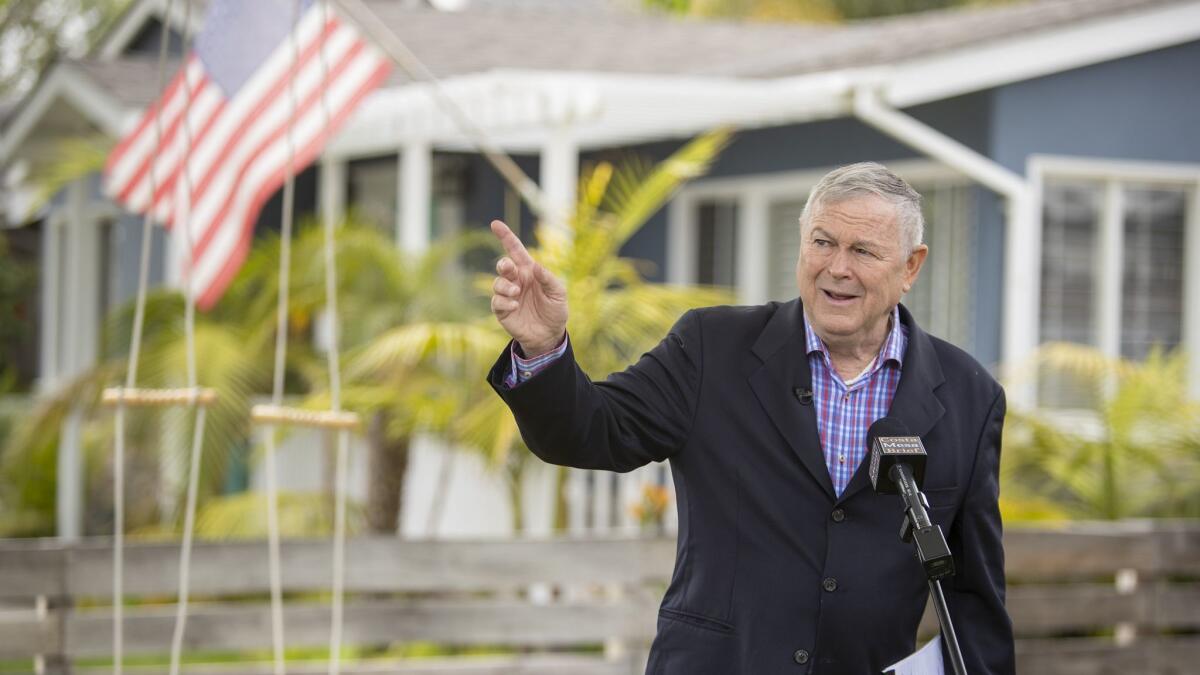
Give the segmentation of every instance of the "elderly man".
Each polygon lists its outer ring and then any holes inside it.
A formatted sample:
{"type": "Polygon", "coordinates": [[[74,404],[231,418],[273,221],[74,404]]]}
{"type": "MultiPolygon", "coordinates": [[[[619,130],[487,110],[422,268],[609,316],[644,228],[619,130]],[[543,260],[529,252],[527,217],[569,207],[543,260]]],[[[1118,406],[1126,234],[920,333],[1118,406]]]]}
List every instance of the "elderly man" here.
{"type": "Polygon", "coordinates": [[[963,351],[922,331],[899,300],[912,286],[926,257],[919,194],[881,164],[862,163],[833,170],[814,187],[800,221],[802,240],[796,270],[799,299],[751,307],[716,307],[689,311],[657,346],[628,369],[595,383],[576,366],[566,329],[568,311],[563,284],[535,261],[502,222],[491,226],[508,253],[498,263],[491,310],[514,340],[489,374],[489,381],[512,409],[529,448],[547,462],[589,469],[630,470],[652,461],[670,460],[678,499],[679,529],[675,570],[660,609],[647,675],[874,674],[912,651],[927,593],[926,578],[910,547],[898,539],[902,508],[897,497],[871,491],[866,464],[868,426],[883,415],[897,418],[924,441],[928,454],[924,487],[933,521],[945,529],[958,572],[946,585],[949,607],[971,675],[1014,673],[1012,627],[1004,607],[1004,577],[998,493],[999,448],[1005,407],[1003,391],[983,367],[963,351]]]}

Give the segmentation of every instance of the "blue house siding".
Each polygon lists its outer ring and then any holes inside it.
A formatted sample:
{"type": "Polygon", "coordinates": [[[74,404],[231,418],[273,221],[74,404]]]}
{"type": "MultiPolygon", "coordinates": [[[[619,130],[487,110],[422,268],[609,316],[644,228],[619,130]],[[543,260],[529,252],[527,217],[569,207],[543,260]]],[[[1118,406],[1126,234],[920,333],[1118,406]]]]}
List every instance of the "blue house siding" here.
{"type": "Polygon", "coordinates": [[[1006,86],[995,90],[990,154],[1003,165],[1023,175],[1027,156],[1033,153],[1068,155],[1112,159],[1190,162],[1200,162],[1200,136],[1196,128],[1196,111],[1200,109],[1200,42],[1195,42],[1006,86]]]}

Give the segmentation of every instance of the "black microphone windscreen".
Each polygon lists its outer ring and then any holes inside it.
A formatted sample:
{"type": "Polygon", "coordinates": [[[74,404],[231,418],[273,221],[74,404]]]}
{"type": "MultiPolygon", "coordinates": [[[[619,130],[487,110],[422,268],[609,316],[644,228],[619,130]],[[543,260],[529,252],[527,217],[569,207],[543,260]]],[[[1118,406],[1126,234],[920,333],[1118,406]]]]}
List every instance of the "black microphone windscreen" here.
{"type": "Polygon", "coordinates": [[[903,421],[890,417],[884,417],[875,421],[868,430],[867,438],[871,455],[869,469],[869,476],[873,489],[879,494],[894,494],[898,492],[897,488],[888,477],[888,473],[892,466],[898,463],[908,464],[918,488],[923,484],[926,453],[919,437],[912,435],[903,421]]]}
{"type": "Polygon", "coordinates": [[[900,420],[896,418],[886,416],[878,419],[869,426],[868,433],[868,444],[873,446],[877,438],[882,437],[899,437],[911,435],[906,425],[900,420]]]}

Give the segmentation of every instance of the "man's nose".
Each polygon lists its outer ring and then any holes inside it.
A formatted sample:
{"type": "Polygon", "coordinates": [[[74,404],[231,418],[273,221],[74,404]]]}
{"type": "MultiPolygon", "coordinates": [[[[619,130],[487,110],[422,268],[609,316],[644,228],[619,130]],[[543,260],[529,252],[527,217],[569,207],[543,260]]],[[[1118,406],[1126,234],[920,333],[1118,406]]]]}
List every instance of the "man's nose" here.
{"type": "Polygon", "coordinates": [[[834,254],[828,266],[828,270],[831,275],[837,278],[845,278],[851,276],[852,272],[852,267],[851,254],[849,250],[839,248],[834,254]]]}

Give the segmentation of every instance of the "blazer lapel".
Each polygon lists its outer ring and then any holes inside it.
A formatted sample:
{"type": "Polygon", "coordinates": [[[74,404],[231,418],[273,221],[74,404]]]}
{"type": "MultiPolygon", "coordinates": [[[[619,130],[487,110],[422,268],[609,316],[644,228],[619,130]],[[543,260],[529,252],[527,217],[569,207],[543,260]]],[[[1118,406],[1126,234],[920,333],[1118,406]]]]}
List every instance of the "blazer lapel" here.
{"type": "MultiPolygon", "coordinates": [[[[908,328],[908,339],[899,382],[887,415],[903,422],[911,434],[921,436],[927,434],[946,411],[933,391],[945,380],[932,343],[928,335],[917,326],[910,312],[900,304],[901,323],[908,328]]],[[[838,502],[844,501],[860,490],[870,485],[867,467],[869,460],[869,453],[856,471],[838,502]]]]}
{"type": "Polygon", "coordinates": [[[802,463],[832,501],[835,497],[832,483],[821,448],[812,396],[811,374],[805,348],[804,326],[800,301],[796,300],[780,305],[751,349],[762,364],[749,375],[749,383],[761,405],[802,463]],[[801,402],[796,389],[809,392],[806,404],[801,402]]]}

